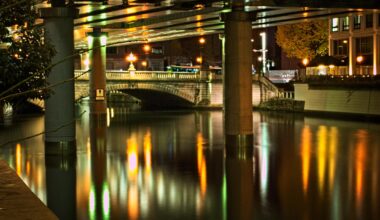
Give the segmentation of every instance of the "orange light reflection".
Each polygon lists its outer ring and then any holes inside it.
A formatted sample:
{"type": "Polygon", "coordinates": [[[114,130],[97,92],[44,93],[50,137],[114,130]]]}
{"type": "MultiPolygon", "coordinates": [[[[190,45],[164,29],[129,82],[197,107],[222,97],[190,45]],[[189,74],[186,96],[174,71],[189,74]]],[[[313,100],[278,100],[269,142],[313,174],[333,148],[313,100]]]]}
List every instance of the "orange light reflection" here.
{"type": "Polygon", "coordinates": [[[150,130],[148,130],[144,137],[144,156],[145,168],[146,174],[149,174],[151,170],[151,163],[152,165],[151,158],[151,149],[152,151],[151,135],[150,130]]]}
{"type": "Polygon", "coordinates": [[[302,134],[302,144],[301,148],[302,166],[302,170],[303,186],[303,190],[306,195],[308,187],[309,181],[308,183],[309,177],[310,166],[311,146],[311,142],[312,140],[310,128],[307,126],[306,125],[303,129],[302,134]]]}
{"type": "Polygon", "coordinates": [[[197,159],[198,173],[200,181],[200,184],[201,194],[203,198],[205,194],[207,189],[207,177],[206,160],[203,154],[203,138],[201,133],[198,133],[197,136],[197,159]]]}
{"type": "Polygon", "coordinates": [[[129,187],[128,194],[128,219],[137,219],[139,215],[139,200],[138,191],[138,187],[137,185],[133,185],[129,187]]]}
{"type": "Polygon", "coordinates": [[[133,135],[127,140],[127,153],[128,171],[128,178],[131,180],[136,181],[138,172],[138,147],[136,137],[137,136],[133,135]]]}
{"type": "Polygon", "coordinates": [[[19,177],[20,175],[21,177],[21,172],[22,158],[21,149],[21,145],[18,143],[16,146],[16,171],[19,177]]]}
{"type": "Polygon", "coordinates": [[[366,131],[359,131],[357,134],[358,141],[356,146],[355,159],[355,167],[356,173],[355,190],[356,200],[358,205],[361,204],[363,197],[363,192],[364,172],[366,156],[367,136],[367,135],[366,131]]]}
{"type": "Polygon", "coordinates": [[[327,130],[326,126],[320,126],[318,130],[318,135],[317,133],[318,139],[317,159],[318,167],[318,182],[319,192],[322,193],[324,189],[325,174],[326,168],[326,150],[327,134],[327,130]]]}
{"type": "Polygon", "coordinates": [[[336,155],[338,143],[338,129],[335,127],[331,127],[329,133],[329,176],[329,183],[330,191],[332,192],[334,185],[334,181],[336,166],[336,155]]]}

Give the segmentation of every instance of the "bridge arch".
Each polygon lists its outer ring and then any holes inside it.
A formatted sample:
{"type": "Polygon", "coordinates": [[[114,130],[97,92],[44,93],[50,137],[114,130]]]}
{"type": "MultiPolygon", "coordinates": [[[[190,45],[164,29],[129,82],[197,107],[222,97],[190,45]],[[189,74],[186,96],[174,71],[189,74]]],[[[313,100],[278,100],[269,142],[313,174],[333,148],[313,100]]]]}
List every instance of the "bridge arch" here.
{"type": "MultiPolygon", "coordinates": [[[[196,88],[191,87],[181,88],[174,85],[167,84],[154,82],[126,82],[122,83],[114,83],[116,84],[108,83],[106,87],[108,92],[115,91],[119,91],[130,95],[140,100],[144,106],[167,107],[191,107],[197,103],[197,92],[196,88]]],[[[84,84],[81,86],[76,85],[76,90],[77,88],[75,99],[78,100],[85,97],[88,97],[89,95],[88,87],[84,84]]]]}

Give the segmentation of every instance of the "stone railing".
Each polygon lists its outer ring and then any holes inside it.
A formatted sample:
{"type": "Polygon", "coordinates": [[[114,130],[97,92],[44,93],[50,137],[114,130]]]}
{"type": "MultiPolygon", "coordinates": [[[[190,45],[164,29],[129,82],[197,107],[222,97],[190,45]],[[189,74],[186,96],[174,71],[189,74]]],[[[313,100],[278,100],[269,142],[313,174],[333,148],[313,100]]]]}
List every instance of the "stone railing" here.
{"type": "MultiPolygon", "coordinates": [[[[106,80],[142,80],[140,81],[148,80],[156,80],[163,81],[167,80],[169,81],[193,80],[197,80],[201,79],[199,74],[195,73],[183,72],[178,72],[156,71],[122,71],[106,70],[106,80]]],[[[75,76],[77,80],[89,80],[89,72],[84,71],[80,70],[75,70],[75,76]]]]}

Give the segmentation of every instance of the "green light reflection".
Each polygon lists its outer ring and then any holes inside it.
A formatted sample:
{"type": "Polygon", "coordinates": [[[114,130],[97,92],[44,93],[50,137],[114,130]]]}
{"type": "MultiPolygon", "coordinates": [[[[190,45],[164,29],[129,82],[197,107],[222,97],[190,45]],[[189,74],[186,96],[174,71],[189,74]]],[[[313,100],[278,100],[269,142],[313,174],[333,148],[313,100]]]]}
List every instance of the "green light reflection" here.
{"type": "Polygon", "coordinates": [[[107,183],[103,183],[103,187],[102,191],[103,191],[102,199],[103,215],[103,219],[109,219],[110,217],[110,197],[109,188],[107,183]]]}

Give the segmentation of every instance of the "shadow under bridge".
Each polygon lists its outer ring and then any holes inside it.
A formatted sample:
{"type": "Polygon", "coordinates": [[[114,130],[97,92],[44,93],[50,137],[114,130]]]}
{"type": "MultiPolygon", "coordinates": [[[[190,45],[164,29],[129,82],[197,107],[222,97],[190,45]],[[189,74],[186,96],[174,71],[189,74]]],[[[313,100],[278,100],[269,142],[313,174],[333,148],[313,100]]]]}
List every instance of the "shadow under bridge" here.
{"type": "Polygon", "coordinates": [[[189,107],[193,106],[197,104],[197,95],[196,97],[197,89],[197,85],[189,83],[177,83],[173,84],[158,82],[126,82],[128,83],[107,84],[107,91],[110,92],[115,91],[119,91],[127,94],[139,99],[144,107],[189,107]]]}

